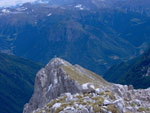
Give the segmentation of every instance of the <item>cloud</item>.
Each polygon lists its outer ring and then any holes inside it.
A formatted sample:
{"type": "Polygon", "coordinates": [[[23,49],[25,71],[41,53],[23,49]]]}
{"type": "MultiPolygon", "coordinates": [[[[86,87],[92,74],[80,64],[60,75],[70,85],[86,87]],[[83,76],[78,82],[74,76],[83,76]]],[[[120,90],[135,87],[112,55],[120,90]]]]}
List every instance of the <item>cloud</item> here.
{"type": "Polygon", "coordinates": [[[9,7],[14,6],[25,3],[29,2],[32,3],[38,1],[42,1],[40,0],[0,0],[0,7],[9,7]]]}

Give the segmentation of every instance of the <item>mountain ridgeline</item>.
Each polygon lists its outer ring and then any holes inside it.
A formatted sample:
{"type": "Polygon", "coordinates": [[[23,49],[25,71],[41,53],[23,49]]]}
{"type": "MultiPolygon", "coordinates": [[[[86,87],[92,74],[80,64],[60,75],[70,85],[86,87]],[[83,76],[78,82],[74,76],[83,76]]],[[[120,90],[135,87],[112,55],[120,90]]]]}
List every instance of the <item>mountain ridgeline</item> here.
{"type": "Polygon", "coordinates": [[[28,101],[31,96],[33,92],[34,79],[37,72],[37,71],[43,66],[27,60],[26,60],[22,58],[18,58],[18,57],[1,53],[0,54],[0,112],[3,113],[21,113],[23,109],[24,104],[28,101]]]}
{"type": "Polygon", "coordinates": [[[134,59],[127,62],[122,62],[118,64],[113,66],[104,74],[104,78],[107,80],[111,82],[123,84],[128,84],[128,85],[132,84],[135,88],[146,88],[150,87],[150,81],[149,83],[150,79],[150,49],[148,50],[142,55],[134,59]]]}
{"type": "Polygon", "coordinates": [[[150,34],[149,30],[150,22],[148,7],[149,1],[144,4],[140,4],[140,0],[134,0],[133,4],[137,6],[136,8],[130,4],[130,0],[125,1],[120,4],[119,0],[107,0],[103,1],[95,0],[78,0],[74,1],[66,0],[61,2],[67,2],[66,4],[58,3],[62,1],[57,0],[57,1],[52,0],[50,4],[25,4],[17,8],[12,8],[0,9],[0,51],[7,53],[12,53],[16,55],[36,61],[45,64],[52,58],[56,56],[67,60],[73,64],[77,62],[81,65],[99,74],[103,74],[109,67],[116,63],[123,60],[127,60],[136,56],[142,53],[146,49],[148,44],[150,41],[150,34]]]}
{"type": "Polygon", "coordinates": [[[35,80],[34,92],[30,100],[27,104],[25,104],[23,113],[79,113],[129,113],[140,113],[144,112],[149,113],[150,103],[150,88],[148,89],[135,90],[130,84],[130,86],[117,84],[113,84],[106,81],[103,78],[96,74],[78,65],[73,65],[66,61],[62,59],[58,58],[54,58],[43,68],[37,73],[35,80]]]}

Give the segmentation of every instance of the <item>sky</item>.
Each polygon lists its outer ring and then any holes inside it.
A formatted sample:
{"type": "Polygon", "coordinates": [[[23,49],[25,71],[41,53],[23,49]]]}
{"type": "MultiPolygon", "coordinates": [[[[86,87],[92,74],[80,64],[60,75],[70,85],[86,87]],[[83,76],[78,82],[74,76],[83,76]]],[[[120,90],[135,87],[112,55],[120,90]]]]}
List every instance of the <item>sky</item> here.
{"type": "MultiPolygon", "coordinates": [[[[0,0],[0,7],[9,7],[14,6],[28,2],[32,3],[36,1],[37,1],[37,0],[0,0]]],[[[42,0],[38,0],[39,1],[40,1],[42,0]]]]}

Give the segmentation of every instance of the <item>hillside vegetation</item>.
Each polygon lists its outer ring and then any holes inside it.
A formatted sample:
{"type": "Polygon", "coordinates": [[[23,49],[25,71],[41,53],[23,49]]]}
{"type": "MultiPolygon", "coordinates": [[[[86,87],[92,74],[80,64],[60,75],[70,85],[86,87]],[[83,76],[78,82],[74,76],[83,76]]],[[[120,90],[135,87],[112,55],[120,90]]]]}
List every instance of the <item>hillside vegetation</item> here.
{"type": "Polygon", "coordinates": [[[21,113],[24,105],[29,99],[31,97],[33,90],[34,79],[37,72],[41,67],[41,65],[35,63],[21,58],[15,57],[17,56],[8,55],[0,53],[0,112],[3,113],[21,113]]]}
{"type": "Polygon", "coordinates": [[[142,55],[134,59],[127,62],[122,62],[118,64],[113,66],[104,74],[104,78],[109,81],[112,82],[124,84],[128,84],[128,85],[132,84],[135,88],[146,88],[150,87],[150,81],[149,83],[150,79],[150,49],[148,50],[142,55]]]}

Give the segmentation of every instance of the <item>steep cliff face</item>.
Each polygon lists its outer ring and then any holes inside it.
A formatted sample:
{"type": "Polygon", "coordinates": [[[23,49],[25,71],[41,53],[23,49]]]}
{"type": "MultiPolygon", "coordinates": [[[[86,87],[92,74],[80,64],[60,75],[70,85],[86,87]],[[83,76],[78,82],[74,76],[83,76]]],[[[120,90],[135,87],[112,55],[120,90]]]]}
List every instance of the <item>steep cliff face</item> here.
{"type": "Polygon", "coordinates": [[[91,90],[93,86],[99,87],[102,86],[106,86],[110,83],[108,83],[99,76],[77,65],[74,66],[67,62],[63,60],[58,58],[53,58],[46,66],[46,67],[41,69],[37,74],[35,82],[34,93],[29,103],[25,105],[24,112],[25,113],[29,113],[32,111],[37,109],[38,108],[42,107],[46,104],[51,100],[60,96],[61,94],[69,92],[69,93],[73,94],[82,92],[87,90],[85,87],[91,87],[91,90]],[[84,88],[84,86],[81,85],[85,83],[89,83],[91,84],[87,84],[84,88]]]}
{"type": "Polygon", "coordinates": [[[149,113],[150,109],[150,89],[136,90],[131,86],[124,85],[114,84],[109,83],[99,76],[92,72],[83,68],[78,65],[74,65],[74,66],[69,63],[68,62],[58,58],[54,58],[47,64],[45,68],[41,69],[37,74],[35,82],[35,86],[34,93],[28,104],[25,105],[23,113],[95,113],[99,112],[106,113],[138,113],[142,112],[149,113]]]}

